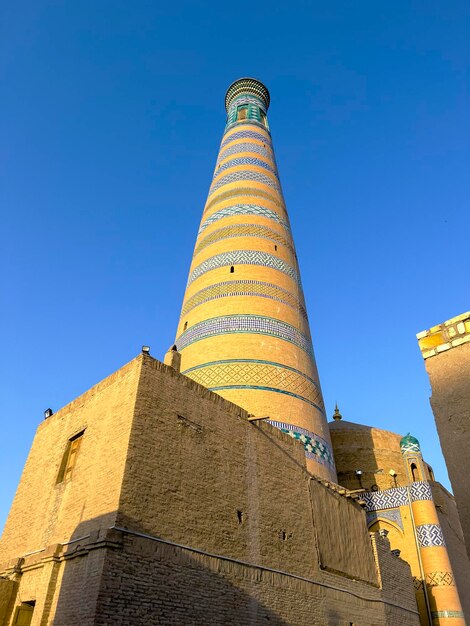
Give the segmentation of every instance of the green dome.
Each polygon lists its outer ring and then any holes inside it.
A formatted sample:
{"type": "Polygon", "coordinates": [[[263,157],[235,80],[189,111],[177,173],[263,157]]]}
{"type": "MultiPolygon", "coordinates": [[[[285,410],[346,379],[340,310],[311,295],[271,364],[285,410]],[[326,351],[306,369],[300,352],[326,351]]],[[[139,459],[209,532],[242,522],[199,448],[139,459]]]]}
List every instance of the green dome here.
{"type": "Polygon", "coordinates": [[[407,435],[402,438],[400,442],[401,453],[414,452],[420,452],[420,445],[418,440],[407,432],[407,435]]]}

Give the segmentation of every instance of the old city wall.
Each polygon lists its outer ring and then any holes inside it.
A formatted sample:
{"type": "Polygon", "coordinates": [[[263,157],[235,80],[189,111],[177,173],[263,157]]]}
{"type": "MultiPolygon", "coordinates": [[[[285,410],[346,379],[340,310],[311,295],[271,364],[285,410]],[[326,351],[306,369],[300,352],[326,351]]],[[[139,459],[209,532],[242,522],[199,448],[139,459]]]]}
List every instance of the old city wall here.
{"type": "Polygon", "coordinates": [[[429,358],[425,361],[432,388],[431,404],[436,422],[437,428],[449,475],[455,497],[468,552],[470,555],[470,484],[469,480],[470,470],[470,387],[470,343],[465,343],[429,358]]]}
{"type": "Polygon", "coordinates": [[[364,626],[414,626],[418,624],[408,565],[390,553],[388,541],[375,537],[371,546],[360,505],[334,488],[319,482],[306,472],[303,445],[264,422],[249,423],[246,412],[150,357],[142,355],[49,419],[59,418],[56,432],[53,421],[44,423],[52,439],[37,437],[10,517],[18,523],[18,538],[10,519],[6,554],[12,557],[7,571],[18,590],[2,623],[11,626],[20,601],[36,601],[32,626],[88,626],[128,624],[131,609],[135,626],[157,623],[204,624],[212,614],[216,622],[224,614],[224,623],[265,623],[298,625],[359,623],[364,626]],[[83,426],[87,428],[68,489],[72,492],[56,507],[55,482],[66,439],[83,426]],[[43,472],[53,494],[37,502],[31,497],[38,485],[30,475],[35,459],[42,471],[46,454],[51,454],[53,470],[43,472]],[[50,541],[47,548],[16,561],[14,559],[50,541]],[[24,528],[25,518],[34,520],[30,541],[24,528]]]}
{"type": "Polygon", "coordinates": [[[141,365],[140,360],[135,359],[40,424],[25,466],[0,543],[0,568],[12,559],[17,559],[30,552],[44,549],[52,544],[63,543],[75,538],[75,529],[80,526],[80,532],[84,535],[91,531],[92,522],[87,525],[86,520],[99,519],[111,525],[114,521],[118,504],[141,365]],[[85,431],[71,480],[57,482],[59,472],[70,437],[85,431]]]}
{"type": "Polygon", "coordinates": [[[437,513],[444,537],[448,553],[451,561],[456,583],[459,592],[460,600],[467,620],[470,624],[470,561],[467,554],[458,512],[455,501],[451,494],[439,483],[433,482],[430,483],[437,513]]]}

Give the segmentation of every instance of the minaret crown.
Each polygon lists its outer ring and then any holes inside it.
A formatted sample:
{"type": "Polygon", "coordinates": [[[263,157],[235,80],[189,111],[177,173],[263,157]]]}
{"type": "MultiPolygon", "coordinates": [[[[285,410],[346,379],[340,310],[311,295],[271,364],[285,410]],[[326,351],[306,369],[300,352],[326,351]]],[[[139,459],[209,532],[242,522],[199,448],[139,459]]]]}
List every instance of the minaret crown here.
{"type": "Polygon", "coordinates": [[[252,96],[261,101],[264,111],[267,112],[270,102],[270,95],[268,89],[258,80],[251,78],[240,78],[231,84],[226,92],[225,101],[225,107],[228,114],[229,109],[234,100],[241,96],[252,96]]]}
{"type": "Polygon", "coordinates": [[[413,453],[420,453],[420,445],[418,440],[407,432],[407,435],[402,438],[400,442],[401,452],[404,454],[412,452],[413,453]]]}
{"type": "Polygon", "coordinates": [[[227,113],[227,127],[238,122],[245,122],[248,120],[261,124],[266,128],[268,128],[266,113],[269,107],[270,99],[269,91],[261,82],[251,78],[242,78],[234,82],[228,89],[225,98],[225,106],[227,113]]]}

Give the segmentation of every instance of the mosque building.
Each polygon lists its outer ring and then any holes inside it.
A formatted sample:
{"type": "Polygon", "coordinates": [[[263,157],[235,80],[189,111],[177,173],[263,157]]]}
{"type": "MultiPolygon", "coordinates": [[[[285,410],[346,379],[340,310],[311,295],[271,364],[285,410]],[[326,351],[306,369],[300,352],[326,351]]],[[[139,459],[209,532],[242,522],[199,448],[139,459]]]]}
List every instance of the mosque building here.
{"type": "Polygon", "coordinates": [[[454,497],[436,480],[431,467],[424,461],[418,440],[411,434],[401,435],[344,420],[338,408],[328,424],[313,348],[297,258],[279,178],[268,120],[270,93],[260,81],[245,77],[231,84],[225,97],[226,125],[196,242],[175,340],[161,363],[145,347],[140,355],[55,413],[48,409],[37,431],[0,543],[0,626],[84,626],[168,624],[202,625],[463,626],[470,617],[470,566],[454,497]]]}

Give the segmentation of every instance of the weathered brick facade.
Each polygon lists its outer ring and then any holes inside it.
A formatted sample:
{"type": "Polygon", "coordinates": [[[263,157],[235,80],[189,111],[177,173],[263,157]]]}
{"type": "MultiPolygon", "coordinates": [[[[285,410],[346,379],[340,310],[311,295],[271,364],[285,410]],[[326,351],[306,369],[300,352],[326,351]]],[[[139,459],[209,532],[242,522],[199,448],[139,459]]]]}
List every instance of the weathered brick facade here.
{"type": "Polygon", "coordinates": [[[32,626],[187,624],[343,624],[415,626],[419,623],[409,566],[391,553],[387,538],[368,535],[364,512],[359,503],[344,490],[313,477],[307,472],[303,445],[268,424],[248,421],[247,412],[150,357],[143,354],[40,425],[1,542],[0,609],[4,625],[12,625],[21,603],[35,602],[32,626]],[[70,479],[56,484],[68,440],[85,428],[83,439],[70,479]],[[43,497],[36,498],[39,480],[43,497]]]}

